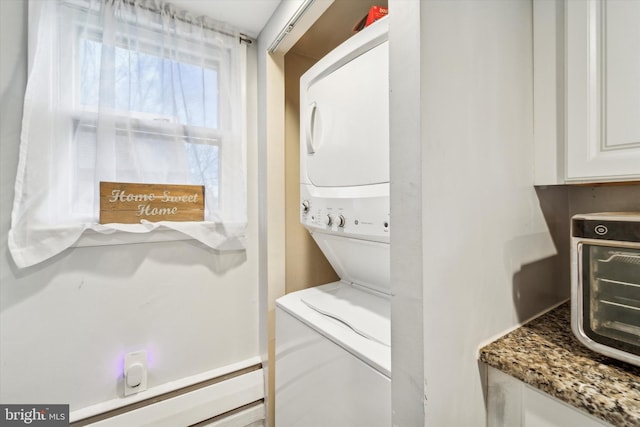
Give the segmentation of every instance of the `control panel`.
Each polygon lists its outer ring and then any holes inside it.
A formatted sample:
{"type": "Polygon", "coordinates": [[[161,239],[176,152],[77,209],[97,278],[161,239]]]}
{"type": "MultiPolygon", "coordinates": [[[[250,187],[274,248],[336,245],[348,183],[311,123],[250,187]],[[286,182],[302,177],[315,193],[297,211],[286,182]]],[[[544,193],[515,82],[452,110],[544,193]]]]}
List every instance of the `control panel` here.
{"type": "Polygon", "coordinates": [[[342,234],[349,237],[388,242],[390,237],[390,216],[388,191],[360,195],[350,194],[320,194],[313,188],[301,185],[301,196],[300,217],[301,223],[311,231],[338,234],[342,234]]]}

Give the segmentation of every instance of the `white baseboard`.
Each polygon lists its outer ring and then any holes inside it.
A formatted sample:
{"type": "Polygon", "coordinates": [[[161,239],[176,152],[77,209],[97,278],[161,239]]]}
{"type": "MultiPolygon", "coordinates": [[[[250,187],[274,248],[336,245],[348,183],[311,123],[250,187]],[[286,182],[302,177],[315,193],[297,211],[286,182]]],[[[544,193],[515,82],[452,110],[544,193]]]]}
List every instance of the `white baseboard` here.
{"type": "MultiPolygon", "coordinates": [[[[112,426],[116,427],[131,426],[178,426],[195,424],[244,406],[264,399],[264,373],[255,360],[251,359],[239,363],[159,386],[129,397],[110,401],[72,412],[70,416],[71,425],[112,426]]],[[[248,411],[254,415],[260,411],[248,411]]]]}

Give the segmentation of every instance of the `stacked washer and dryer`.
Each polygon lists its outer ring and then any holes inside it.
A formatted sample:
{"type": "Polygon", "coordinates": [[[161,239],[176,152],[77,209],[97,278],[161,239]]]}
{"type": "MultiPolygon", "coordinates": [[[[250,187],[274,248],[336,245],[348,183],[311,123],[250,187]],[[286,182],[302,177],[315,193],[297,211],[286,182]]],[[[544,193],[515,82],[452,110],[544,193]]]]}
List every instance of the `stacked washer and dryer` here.
{"type": "Polygon", "coordinates": [[[301,220],[340,277],[340,281],[288,294],[276,301],[276,427],[311,426],[366,427],[391,425],[390,270],[389,147],[388,21],[384,17],[352,37],[328,54],[302,76],[300,84],[301,172],[301,220]]]}

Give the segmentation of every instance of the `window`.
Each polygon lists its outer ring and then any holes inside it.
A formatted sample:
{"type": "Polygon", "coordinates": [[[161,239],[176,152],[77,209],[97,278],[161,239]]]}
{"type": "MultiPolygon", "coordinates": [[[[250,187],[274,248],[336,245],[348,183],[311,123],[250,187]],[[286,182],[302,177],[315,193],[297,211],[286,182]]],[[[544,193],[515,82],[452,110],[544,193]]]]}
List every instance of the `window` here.
{"type": "Polygon", "coordinates": [[[229,242],[242,240],[246,221],[244,89],[244,50],[237,33],[205,18],[195,19],[169,6],[150,1],[56,0],[45,2],[34,0],[29,4],[38,20],[29,29],[30,44],[35,44],[25,101],[21,154],[9,247],[18,265],[31,265],[59,252],[77,240],[85,229],[110,234],[114,229],[139,233],[151,231],[161,226],[176,230],[218,249],[229,246],[229,242]],[[175,223],[124,225],[97,225],[99,206],[99,181],[163,184],[192,184],[205,186],[205,224],[175,223]]]}
{"type": "MultiPolygon", "coordinates": [[[[175,123],[217,129],[218,125],[218,66],[215,58],[208,58],[199,65],[195,63],[196,58],[186,53],[178,54],[176,60],[170,60],[161,56],[161,48],[154,46],[149,42],[142,51],[118,46],[110,48],[113,52],[113,72],[115,76],[115,92],[113,96],[113,107],[116,112],[132,113],[142,118],[159,118],[175,123]],[[164,88],[171,86],[181,88],[175,93],[164,88]]],[[[103,57],[103,43],[83,37],[79,39],[79,67],[78,74],[79,80],[78,101],[83,107],[97,110],[100,91],[101,61],[103,57]]],[[[120,44],[133,44],[122,41],[120,44]]]]}
{"type": "MultiPolygon", "coordinates": [[[[93,208],[94,184],[92,180],[96,161],[97,122],[101,98],[101,77],[103,73],[102,61],[106,58],[113,62],[113,98],[105,102],[113,114],[116,129],[114,142],[120,173],[117,181],[128,182],[140,181],[137,164],[146,159],[151,163],[144,168],[147,172],[144,179],[149,182],[182,183],[205,185],[209,208],[219,208],[220,180],[220,143],[222,136],[219,130],[218,93],[220,60],[213,55],[216,51],[215,46],[208,46],[208,58],[197,57],[188,51],[172,52],[173,60],[162,56],[162,47],[154,44],[152,32],[145,42],[120,38],[115,47],[103,47],[101,32],[94,30],[89,32],[77,29],[76,65],[70,74],[76,76],[74,105],[77,113],[74,118],[76,184],[78,194],[73,199],[74,210],[88,212],[93,208]],[[135,144],[139,155],[134,157],[128,154],[127,144],[135,144]],[[181,151],[178,156],[170,147],[177,144],[181,151]],[[165,174],[172,170],[181,171],[175,176],[165,174]],[[188,179],[182,177],[185,170],[189,170],[188,179]],[[174,167],[176,162],[184,162],[179,168],[174,167]]],[[[183,50],[191,46],[189,40],[185,40],[183,50]]]]}

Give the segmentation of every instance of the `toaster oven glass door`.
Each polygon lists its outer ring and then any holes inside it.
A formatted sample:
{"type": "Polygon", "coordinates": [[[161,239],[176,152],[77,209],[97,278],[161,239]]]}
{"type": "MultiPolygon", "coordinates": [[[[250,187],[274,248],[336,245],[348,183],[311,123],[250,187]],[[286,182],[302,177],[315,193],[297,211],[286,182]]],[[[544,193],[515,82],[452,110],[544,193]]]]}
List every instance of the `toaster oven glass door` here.
{"type": "Polygon", "coordinates": [[[640,249],[602,246],[584,244],[583,249],[582,271],[583,277],[583,327],[585,334],[593,340],[602,344],[633,354],[640,355],[640,249]]]}

